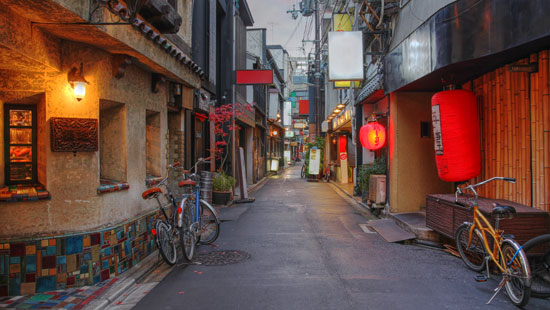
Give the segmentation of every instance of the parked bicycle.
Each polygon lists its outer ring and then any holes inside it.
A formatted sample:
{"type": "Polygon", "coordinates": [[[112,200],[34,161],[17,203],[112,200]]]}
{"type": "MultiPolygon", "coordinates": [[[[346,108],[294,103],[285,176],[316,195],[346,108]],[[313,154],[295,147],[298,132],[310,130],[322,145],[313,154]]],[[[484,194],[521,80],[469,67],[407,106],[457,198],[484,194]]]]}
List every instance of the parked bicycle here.
{"type": "Polygon", "coordinates": [[[490,277],[489,266],[489,261],[492,260],[502,275],[502,279],[487,304],[491,303],[504,286],[509,298],[518,307],[525,306],[529,301],[531,290],[531,274],[527,257],[524,251],[512,237],[503,234],[503,231],[499,229],[499,220],[513,218],[516,211],[513,207],[495,204],[491,214],[496,220],[495,229],[479,210],[478,197],[475,187],[482,185],[495,180],[501,180],[516,183],[514,178],[494,177],[473,185],[458,186],[455,195],[458,203],[458,194],[462,195],[464,190],[468,189],[474,193],[473,206],[473,222],[466,222],[459,227],[456,232],[456,245],[462,259],[470,269],[480,272],[486,267],[486,275],[481,274],[475,277],[477,281],[484,282],[490,277]]]}
{"type": "Polygon", "coordinates": [[[208,163],[210,158],[202,159],[201,157],[194,166],[194,173],[186,172],[187,179],[179,182],[179,187],[188,187],[189,191],[189,195],[184,198],[179,205],[182,211],[180,230],[180,240],[185,260],[190,262],[193,258],[195,249],[197,244],[211,244],[218,238],[220,230],[220,221],[216,210],[207,202],[200,197],[200,184],[197,169],[199,164],[208,163]]]}
{"type": "Polygon", "coordinates": [[[522,247],[527,256],[531,270],[532,281],[531,282],[531,295],[536,297],[545,298],[550,297],[550,234],[544,234],[531,239],[525,243],[522,247]]]}
{"type": "Polygon", "coordinates": [[[142,197],[144,200],[155,199],[157,202],[162,215],[156,222],[152,231],[154,237],[158,248],[161,255],[168,265],[174,265],[177,260],[177,252],[176,248],[177,240],[179,236],[178,217],[182,213],[182,209],[178,207],[176,199],[169,187],[167,185],[168,176],[170,171],[178,167],[179,167],[179,162],[168,166],[166,177],[156,184],[156,186],[147,190],[142,193],[142,197]],[[163,194],[167,202],[164,206],[159,198],[160,198],[163,194]],[[161,186],[165,187],[165,193],[162,191],[161,186]],[[165,209],[170,209],[168,214],[165,209]]]}

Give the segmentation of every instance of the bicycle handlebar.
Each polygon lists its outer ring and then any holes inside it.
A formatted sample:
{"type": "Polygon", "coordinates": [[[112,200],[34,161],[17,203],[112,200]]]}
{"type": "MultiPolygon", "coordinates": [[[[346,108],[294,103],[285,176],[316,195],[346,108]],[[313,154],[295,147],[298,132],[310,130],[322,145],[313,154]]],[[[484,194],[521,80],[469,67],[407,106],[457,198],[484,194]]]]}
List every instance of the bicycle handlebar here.
{"type": "Polygon", "coordinates": [[[516,179],[515,178],[503,177],[495,177],[488,179],[478,183],[472,185],[472,184],[469,185],[461,188],[459,184],[459,186],[457,186],[457,189],[455,193],[455,202],[458,202],[458,194],[462,195],[464,190],[468,189],[474,193],[475,197],[476,204],[477,204],[478,196],[477,192],[474,188],[485,184],[495,180],[499,180],[506,181],[511,183],[515,183],[516,179]]]}

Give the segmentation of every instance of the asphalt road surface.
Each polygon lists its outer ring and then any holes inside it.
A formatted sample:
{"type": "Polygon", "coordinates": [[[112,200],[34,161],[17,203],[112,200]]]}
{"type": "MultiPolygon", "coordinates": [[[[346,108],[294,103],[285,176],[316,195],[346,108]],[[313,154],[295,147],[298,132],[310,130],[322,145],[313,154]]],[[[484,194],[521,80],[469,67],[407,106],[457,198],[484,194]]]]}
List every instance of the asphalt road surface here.
{"type": "MultiPolygon", "coordinates": [[[[133,309],[315,309],[517,309],[508,299],[505,293],[500,293],[490,305],[486,305],[498,280],[492,279],[485,283],[474,282],[474,273],[466,268],[460,259],[435,248],[386,242],[377,233],[366,233],[358,226],[368,221],[328,184],[307,182],[299,177],[301,166],[297,165],[282,175],[273,177],[260,189],[252,194],[257,200],[251,204],[243,204],[223,211],[225,220],[222,224],[220,237],[213,246],[202,246],[199,251],[215,263],[229,263],[232,259],[245,258],[239,262],[217,266],[201,265],[181,265],[174,267],[166,277],[149,291],[141,292],[144,296],[133,309]]],[[[550,309],[550,301],[532,298],[526,309],[550,309]]]]}

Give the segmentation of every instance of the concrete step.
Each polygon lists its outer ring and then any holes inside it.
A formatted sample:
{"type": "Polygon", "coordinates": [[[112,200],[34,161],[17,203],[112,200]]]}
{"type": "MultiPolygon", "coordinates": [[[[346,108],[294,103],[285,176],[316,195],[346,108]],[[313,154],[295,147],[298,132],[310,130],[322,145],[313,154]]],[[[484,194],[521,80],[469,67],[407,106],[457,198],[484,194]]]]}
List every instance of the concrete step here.
{"type": "Polygon", "coordinates": [[[438,243],[440,242],[440,235],[436,232],[426,226],[426,217],[424,212],[411,212],[409,213],[392,213],[388,214],[388,217],[394,220],[399,226],[408,231],[416,235],[417,239],[438,243]]]}

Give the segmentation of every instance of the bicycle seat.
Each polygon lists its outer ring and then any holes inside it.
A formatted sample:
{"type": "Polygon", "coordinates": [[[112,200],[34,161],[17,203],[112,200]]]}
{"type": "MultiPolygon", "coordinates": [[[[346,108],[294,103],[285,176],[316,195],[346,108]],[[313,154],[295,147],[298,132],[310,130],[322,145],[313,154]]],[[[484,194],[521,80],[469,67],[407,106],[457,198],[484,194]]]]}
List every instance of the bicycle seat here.
{"type": "Polygon", "coordinates": [[[514,207],[501,205],[497,203],[492,204],[494,207],[492,211],[492,216],[496,218],[512,218],[516,213],[516,211],[514,207]]]}
{"type": "Polygon", "coordinates": [[[196,182],[191,180],[183,180],[178,183],[179,188],[180,187],[187,186],[196,186],[196,182]]]}
{"type": "Polygon", "coordinates": [[[142,198],[146,200],[147,199],[149,199],[155,196],[156,194],[161,193],[162,193],[162,191],[159,187],[156,187],[152,188],[143,192],[142,194],[142,198]]]}

